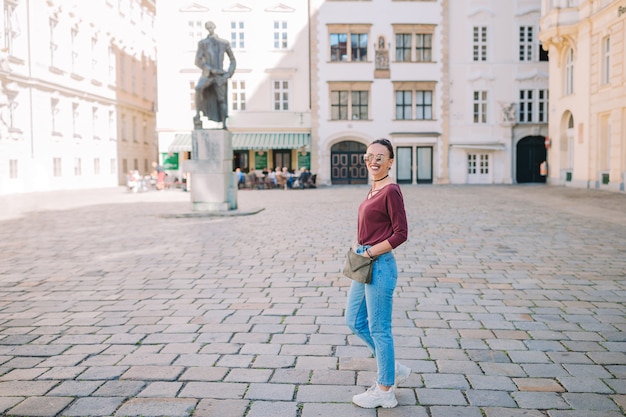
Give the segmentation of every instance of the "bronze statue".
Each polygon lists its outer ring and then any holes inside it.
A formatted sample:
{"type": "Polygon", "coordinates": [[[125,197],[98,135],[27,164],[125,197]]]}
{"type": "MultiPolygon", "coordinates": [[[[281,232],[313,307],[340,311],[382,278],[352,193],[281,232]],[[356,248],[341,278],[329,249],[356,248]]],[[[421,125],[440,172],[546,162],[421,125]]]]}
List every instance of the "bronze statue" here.
{"type": "Polygon", "coordinates": [[[210,120],[223,123],[224,129],[227,115],[227,90],[228,80],[234,73],[236,65],[235,58],[228,41],[220,38],[214,33],[216,25],[209,20],[205,26],[209,33],[205,39],[199,41],[195,61],[195,65],[201,69],[202,73],[195,87],[195,96],[196,114],[194,118],[194,128],[202,128],[201,113],[210,120]],[[223,67],[225,53],[231,62],[227,71],[223,67]]]}

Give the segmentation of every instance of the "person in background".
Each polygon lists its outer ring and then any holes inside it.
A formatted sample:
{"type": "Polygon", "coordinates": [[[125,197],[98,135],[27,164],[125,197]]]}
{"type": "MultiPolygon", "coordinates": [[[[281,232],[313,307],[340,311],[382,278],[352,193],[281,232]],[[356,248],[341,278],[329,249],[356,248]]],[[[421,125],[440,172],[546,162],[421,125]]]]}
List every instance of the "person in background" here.
{"type": "Polygon", "coordinates": [[[367,284],[352,281],[348,294],[345,318],[347,326],[364,342],[374,355],[377,365],[377,380],[368,390],[353,397],[353,403],[364,408],[391,408],[397,405],[395,387],[408,379],[412,369],[396,362],[392,328],[393,295],[395,290],[398,276],[396,261],[392,250],[407,240],[408,228],[402,193],[399,186],[388,176],[394,160],[394,148],[388,139],[377,139],[368,146],[364,159],[372,181],[371,189],[358,207],[357,238],[356,253],[374,260],[371,283],[367,284]]]}
{"type": "Polygon", "coordinates": [[[238,188],[240,189],[244,187],[245,183],[245,175],[239,167],[237,168],[236,168],[235,172],[237,176],[237,180],[238,188]]]}

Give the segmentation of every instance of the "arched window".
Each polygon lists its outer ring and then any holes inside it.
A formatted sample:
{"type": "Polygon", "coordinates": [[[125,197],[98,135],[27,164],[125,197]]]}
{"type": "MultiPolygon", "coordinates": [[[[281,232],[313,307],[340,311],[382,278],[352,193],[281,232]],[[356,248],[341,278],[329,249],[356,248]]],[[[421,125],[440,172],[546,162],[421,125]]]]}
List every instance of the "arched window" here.
{"type": "Polygon", "coordinates": [[[565,72],[565,95],[570,95],[574,93],[574,51],[570,48],[567,53],[566,59],[565,72]]]}

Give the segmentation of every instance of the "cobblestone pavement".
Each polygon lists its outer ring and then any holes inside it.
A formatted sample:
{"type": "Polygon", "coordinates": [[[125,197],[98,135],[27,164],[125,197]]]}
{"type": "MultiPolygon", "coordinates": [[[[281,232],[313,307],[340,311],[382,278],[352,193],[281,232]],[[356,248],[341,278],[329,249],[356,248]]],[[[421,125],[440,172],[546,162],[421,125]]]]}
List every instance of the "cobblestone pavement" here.
{"type": "Polygon", "coordinates": [[[541,186],[403,186],[410,226],[410,240],[396,250],[400,274],[394,308],[394,329],[397,358],[414,370],[406,384],[397,390],[399,406],[394,409],[365,410],[352,405],[351,397],[373,383],[375,364],[365,348],[345,327],[342,316],[349,280],[340,275],[344,255],[355,234],[356,207],[368,190],[364,185],[303,190],[239,191],[240,209],[265,209],[254,216],[189,217],[189,195],[177,190],[133,195],[116,190],[38,195],[38,211],[0,221],[0,414],[13,416],[378,417],[618,417],[626,408],[626,194],[541,186]]]}

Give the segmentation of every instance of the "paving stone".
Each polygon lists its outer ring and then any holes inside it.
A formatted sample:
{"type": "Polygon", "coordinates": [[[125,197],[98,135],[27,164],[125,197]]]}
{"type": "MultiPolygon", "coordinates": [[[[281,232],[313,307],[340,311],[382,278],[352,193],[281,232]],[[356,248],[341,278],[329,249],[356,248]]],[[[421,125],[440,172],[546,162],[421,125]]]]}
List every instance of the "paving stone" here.
{"type": "Polygon", "coordinates": [[[469,390],[465,392],[470,404],[477,407],[516,407],[516,403],[512,398],[509,392],[488,390],[469,390]]]}
{"type": "Polygon", "coordinates": [[[246,399],[255,400],[282,401],[289,401],[293,400],[295,388],[295,386],[291,384],[273,384],[251,383],[247,391],[245,397],[246,399]]]}
{"type": "Polygon", "coordinates": [[[526,373],[529,377],[544,377],[542,378],[551,377],[568,376],[569,374],[561,365],[557,364],[522,364],[521,367],[526,373]]]}
{"type": "Polygon", "coordinates": [[[351,402],[352,397],[365,391],[364,387],[356,386],[347,386],[317,385],[304,385],[299,387],[296,400],[300,403],[319,402],[334,402],[338,403],[347,402],[351,402]]]}
{"type": "MultiPolygon", "coordinates": [[[[467,403],[461,391],[452,389],[440,389],[418,388],[416,392],[419,404],[424,405],[466,405],[467,403]]],[[[432,414],[432,407],[431,412],[432,414]]]]}
{"type": "Polygon", "coordinates": [[[179,382],[172,382],[158,381],[154,382],[148,383],[145,387],[141,392],[136,395],[139,397],[164,398],[175,398],[183,385],[183,383],[179,382]]]}
{"type": "Polygon", "coordinates": [[[55,416],[67,406],[74,398],[68,397],[39,397],[33,396],[26,399],[8,411],[8,415],[19,416],[37,417],[42,416],[51,417],[55,416]]]}
{"type": "Polygon", "coordinates": [[[162,399],[156,398],[134,398],[124,403],[114,415],[128,417],[132,416],[143,417],[187,417],[191,416],[198,400],[185,398],[162,399]]]}
{"type": "Polygon", "coordinates": [[[465,390],[469,388],[469,385],[464,375],[450,374],[423,374],[422,377],[424,381],[424,386],[427,388],[441,388],[452,389],[465,390]]]}
{"type": "Polygon", "coordinates": [[[520,408],[536,410],[538,409],[542,410],[553,409],[566,409],[570,408],[569,406],[562,398],[559,394],[552,392],[513,392],[512,395],[520,408]]]}
{"type": "Polygon", "coordinates": [[[435,406],[430,408],[432,417],[482,417],[482,414],[479,408],[469,406],[465,407],[443,406],[435,406]]]}
{"type": "Polygon", "coordinates": [[[502,376],[476,375],[468,375],[468,379],[471,385],[474,390],[497,390],[512,391],[516,390],[516,385],[513,383],[511,378],[502,376]]]}
{"type": "Polygon", "coordinates": [[[582,393],[603,393],[608,394],[613,393],[613,389],[606,385],[601,379],[593,377],[559,377],[558,380],[567,392],[582,393]]]}
{"type": "Polygon", "coordinates": [[[113,397],[130,397],[134,396],[144,387],[145,383],[142,381],[107,381],[96,390],[93,394],[93,396],[113,397]]]}
{"type": "Polygon", "coordinates": [[[537,410],[517,409],[510,408],[492,407],[485,407],[483,409],[485,417],[504,417],[502,416],[511,417],[545,417],[545,414],[542,412],[537,410]]]}
{"type": "Polygon", "coordinates": [[[546,392],[562,392],[566,390],[556,381],[552,379],[546,378],[513,378],[513,382],[517,385],[519,391],[546,392]]]}
{"type": "Polygon", "coordinates": [[[604,383],[606,384],[616,392],[614,393],[621,394],[626,394],[626,379],[603,379],[604,383]]]}
{"type": "MultiPolygon", "coordinates": [[[[302,406],[302,410],[301,417],[341,416],[342,417],[370,417],[375,416],[376,410],[364,409],[351,404],[341,403],[332,404],[326,403],[304,403],[302,406]]],[[[416,414],[415,417],[427,417],[427,414],[416,414]]],[[[381,414],[380,417],[385,416],[390,416],[393,414],[381,414]]],[[[414,407],[414,409],[421,410],[423,410],[423,407],[414,407]]],[[[401,410],[399,415],[405,417],[401,410]]],[[[276,417],[276,414],[268,416],[271,417],[276,417]]],[[[379,413],[385,412],[381,409],[380,409],[379,413]]],[[[389,409],[395,411],[397,408],[389,409]]]]}
{"type": "Polygon", "coordinates": [[[569,403],[573,409],[580,410],[614,411],[618,411],[619,409],[613,401],[605,395],[589,393],[563,393],[563,399],[569,403]]]}
{"type": "Polygon", "coordinates": [[[105,381],[64,381],[48,393],[48,395],[53,396],[68,396],[81,397],[88,396],[98,389],[105,381]]]}
{"type": "Polygon", "coordinates": [[[513,362],[518,364],[531,363],[550,363],[550,359],[545,352],[538,351],[508,351],[507,353],[513,362]]]}
{"type": "Polygon", "coordinates": [[[88,398],[79,398],[67,409],[63,413],[64,416],[78,417],[91,416],[112,416],[120,405],[124,400],[124,398],[86,397],[88,398]]]}
{"type": "Polygon", "coordinates": [[[610,411],[602,410],[604,411],[581,410],[548,410],[548,417],[623,417],[622,413],[618,411],[610,411]]]}
{"type": "Polygon", "coordinates": [[[193,413],[193,417],[239,417],[244,416],[249,405],[249,401],[245,400],[230,400],[208,399],[201,399],[193,413]]]}
{"type": "Polygon", "coordinates": [[[206,398],[209,394],[212,398],[219,399],[242,399],[248,384],[238,383],[203,382],[188,382],[183,388],[179,394],[179,397],[184,398],[206,398]]]}

